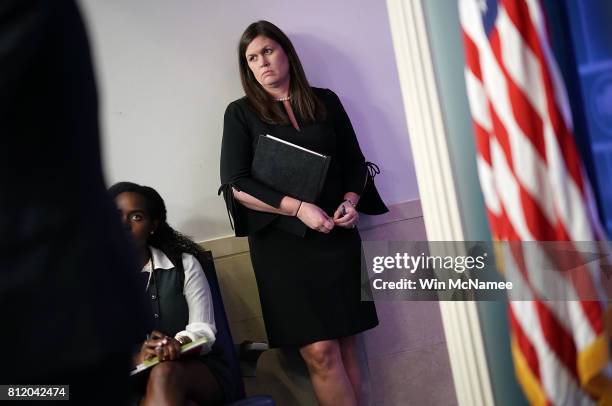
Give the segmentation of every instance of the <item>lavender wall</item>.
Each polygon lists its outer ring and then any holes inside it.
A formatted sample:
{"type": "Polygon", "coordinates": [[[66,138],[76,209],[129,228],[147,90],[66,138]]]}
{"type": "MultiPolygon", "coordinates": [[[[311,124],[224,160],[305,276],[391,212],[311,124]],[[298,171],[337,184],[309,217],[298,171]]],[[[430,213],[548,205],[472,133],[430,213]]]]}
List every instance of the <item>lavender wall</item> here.
{"type": "Polygon", "coordinates": [[[121,180],[130,180],[155,186],[167,200],[171,224],[199,241],[231,234],[223,204],[216,194],[218,183],[218,159],[225,105],[242,95],[237,73],[235,46],[242,31],[251,21],[267,18],[282,28],[294,42],[312,85],[331,88],[338,93],[350,116],[367,159],[379,163],[383,173],[377,180],[383,198],[390,204],[418,198],[418,194],[385,5],[381,0],[334,0],[206,1],[186,0],[179,3],[157,0],[82,0],[81,4],[88,21],[97,64],[99,84],[103,98],[102,109],[106,174],[109,183],[121,180]]]}

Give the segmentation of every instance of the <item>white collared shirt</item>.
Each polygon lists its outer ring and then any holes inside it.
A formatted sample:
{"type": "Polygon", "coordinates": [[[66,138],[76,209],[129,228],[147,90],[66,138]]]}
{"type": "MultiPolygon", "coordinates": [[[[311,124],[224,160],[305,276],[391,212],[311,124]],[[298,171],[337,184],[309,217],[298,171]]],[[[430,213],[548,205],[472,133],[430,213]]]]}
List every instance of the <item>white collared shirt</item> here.
{"type": "MultiPolygon", "coordinates": [[[[213,305],[209,285],[203,270],[197,259],[191,254],[183,253],[182,260],[184,271],[184,286],[183,291],[188,307],[189,316],[187,325],[184,330],[177,333],[174,338],[182,337],[188,337],[193,341],[203,337],[207,337],[209,343],[202,349],[201,353],[208,353],[215,341],[216,328],[215,323],[213,305]]],[[[176,267],[170,260],[162,251],[154,247],[149,246],[156,269],[172,269],[176,267]]],[[[143,267],[142,272],[149,272],[149,278],[147,288],[152,276],[152,271],[151,260],[143,267]]]]}

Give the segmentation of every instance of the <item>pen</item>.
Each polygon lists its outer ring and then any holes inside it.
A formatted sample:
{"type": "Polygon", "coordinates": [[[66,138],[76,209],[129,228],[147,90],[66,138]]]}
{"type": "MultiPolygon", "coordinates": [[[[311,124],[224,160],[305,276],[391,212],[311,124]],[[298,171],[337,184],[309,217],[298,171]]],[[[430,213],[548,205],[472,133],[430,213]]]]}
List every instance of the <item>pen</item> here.
{"type": "MultiPolygon", "coordinates": [[[[163,338],[162,336],[147,334],[146,335],[146,339],[147,341],[153,338],[157,338],[159,339],[163,338]]],[[[166,343],[163,342],[166,340],[162,340],[156,345],[155,350],[156,351],[160,351],[162,346],[166,343]]]]}

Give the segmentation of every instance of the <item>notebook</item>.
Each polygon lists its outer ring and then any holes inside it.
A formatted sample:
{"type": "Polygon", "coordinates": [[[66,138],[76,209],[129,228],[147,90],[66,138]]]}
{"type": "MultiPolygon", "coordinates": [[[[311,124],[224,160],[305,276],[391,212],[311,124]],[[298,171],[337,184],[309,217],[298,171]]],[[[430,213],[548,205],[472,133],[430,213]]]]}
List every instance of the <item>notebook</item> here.
{"type": "MultiPolygon", "coordinates": [[[[203,347],[208,341],[207,337],[203,337],[187,344],[182,345],[180,350],[181,356],[190,355],[198,355],[203,347]]],[[[130,373],[130,377],[131,376],[135,375],[152,367],[156,365],[161,362],[157,356],[138,364],[130,373]]]]}
{"type": "Polygon", "coordinates": [[[277,191],[306,202],[314,203],[319,196],[323,187],[331,160],[330,157],[269,135],[260,135],[252,163],[251,174],[254,179],[277,191]]]}

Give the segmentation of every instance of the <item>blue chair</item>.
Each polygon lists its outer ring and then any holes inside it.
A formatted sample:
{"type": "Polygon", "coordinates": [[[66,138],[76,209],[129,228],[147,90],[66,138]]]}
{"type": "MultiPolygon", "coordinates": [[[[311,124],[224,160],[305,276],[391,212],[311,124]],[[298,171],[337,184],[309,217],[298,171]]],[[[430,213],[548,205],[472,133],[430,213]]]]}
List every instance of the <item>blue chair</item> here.
{"type": "Polygon", "coordinates": [[[267,345],[260,343],[252,343],[246,342],[236,348],[231,333],[224,306],[212,255],[211,251],[203,251],[197,258],[201,264],[210,286],[214,310],[215,322],[217,330],[216,343],[222,349],[224,357],[230,368],[234,385],[230,393],[226,394],[228,406],[275,406],[275,402],[270,396],[260,395],[246,398],[244,386],[242,379],[243,373],[241,369],[241,360],[247,376],[254,376],[254,372],[257,360],[260,354],[267,349],[267,345]],[[242,356],[239,358],[238,353],[242,356]]]}

